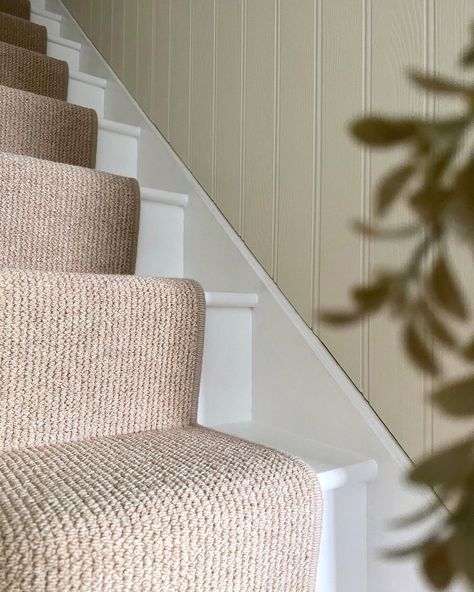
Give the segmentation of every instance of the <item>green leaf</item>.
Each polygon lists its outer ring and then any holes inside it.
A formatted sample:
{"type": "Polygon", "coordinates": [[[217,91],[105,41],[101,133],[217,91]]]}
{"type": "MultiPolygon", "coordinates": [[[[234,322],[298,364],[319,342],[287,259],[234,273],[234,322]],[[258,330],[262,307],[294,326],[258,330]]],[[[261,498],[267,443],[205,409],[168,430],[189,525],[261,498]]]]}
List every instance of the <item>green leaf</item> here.
{"type": "Polygon", "coordinates": [[[440,216],[448,200],[450,194],[436,186],[424,186],[415,192],[410,199],[410,204],[415,211],[424,221],[429,223],[436,222],[440,216]]]}
{"type": "Polygon", "coordinates": [[[473,443],[469,441],[442,450],[423,461],[411,471],[409,478],[413,483],[422,484],[431,487],[446,485],[450,486],[460,483],[465,477],[468,470],[468,465],[473,449],[473,443]]]}
{"type": "Polygon", "coordinates": [[[433,396],[434,402],[446,413],[453,416],[470,416],[474,415],[474,376],[473,376],[446,386],[438,391],[433,396]]]}
{"type": "Polygon", "coordinates": [[[463,357],[469,361],[473,361],[474,363],[474,338],[472,338],[472,339],[466,346],[462,351],[463,357]]]}
{"type": "Polygon", "coordinates": [[[451,560],[448,543],[444,542],[437,542],[426,547],[423,554],[423,570],[429,582],[438,590],[445,590],[451,583],[454,577],[455,573],[451,560]]]}
{"type": "Polygon", "coordinates": [[[362,315],[362,313],[358,311],[352,312],[348,312],[328,311],[320,314],[320,320],[324,323],[333,325],[338,326],[342,326],[352,324],[360,320],[362,315]]]}
{"type": "Polygon", "coordinates": [[[474,66],[474,47],[472,47],[467,50],[463,55],[461,60],[461,64],[466,67],[469,67],[474,66]]]}
{"type": "Polygon", "coordinates": [[[400,548],[389,549],[383,552],[383,556],[389,559],[399,559],[408,557],[414,554],[417,554],[422,552],[427,543],[417,543],[406,547],[400,548]]]}
{"type": "Polygon", "coordinates": [[[403,165],[388,174],[382,181],[378,189],[377,195],[376,214],[380,216],[385,214],[416,171],[415,167],[411,164],[403,165]]]}
{"type": "Polygon", "coordinates": [[[440,255],[433,268],[428,286],[431,294],[436,303],[454,316],[462,320],[467,320],[467,309],[462,295],[444,257],[440,255]]]}
{"type": "Polygon", "coordinates": [[[395,240],[399,239],[401,240],[411,238],[419,234],[422,229],[421,225],[416,224],[399,227],[393,227],[381,228],[376,226],[364,224],[363,222],[355,222],[353,225],[354,230],[368,237],[383,240],[395,240]]]}
{"type": "Polygon", "coordinates": [[[426,344],[418,333],[413,323],[409,322],[405,329],[403,337],[404,346],[410,358],[416,366],[434,376],[439,375],[439,367],[431,350],[426,344]]]}
{"type": "Polygon", "coordinates": [[[441,501],[437,498],[435,498],[435,501],[428,506],[416,512],[403,517],[398,519],[394,521],[394,528],[405,528],[413,525],[425,520],[441,509],[443,507],[441,501]]]}
{"type": "Polygon", "coordinates": [[[416,135],[417,127],[415,120],[405,119],[398,120],[372,116],[358,120],[352,124],[351,129],[352,134],[356,139],[365,144],[376,147],[389,147],[412,139],[416,135]]]}
{"type": "Polygon", "coordinates": [[[419,309],[425,324],[435,338],[447,347],[452,348],[456,347],[456,341],[450,330],[448,328],[434,313],[426,302],[421,302],[419,309]]]}
{"type": "Polygon", "coordinates": [[[373,312],[379,309],[386,301],[389,295],[389,282],[386,278],[378,281],[372,285],[367,287],[357,287],[352,290],[352,295],[360,310],[366,313],[373,312]]]}
{"type": "Polygon", "coordinates": [[[410,79],[423,89],[431,92],[447,94],[469,95],[472,91],[472,89],[460,83],[450,80],[434,76],[429,76],[416,72],[410,72],[410,79]]]}

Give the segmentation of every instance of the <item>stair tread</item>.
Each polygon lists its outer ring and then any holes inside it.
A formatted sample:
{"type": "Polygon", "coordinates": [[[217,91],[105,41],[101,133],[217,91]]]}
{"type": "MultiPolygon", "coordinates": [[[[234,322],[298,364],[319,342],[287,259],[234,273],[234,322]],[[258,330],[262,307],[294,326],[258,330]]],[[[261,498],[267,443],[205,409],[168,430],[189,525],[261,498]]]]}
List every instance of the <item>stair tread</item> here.
{"type": "Polygon", "coordinates": [[[211,426],[215,429],[264,445],[279,449],[288,453],[299,457],[312,467],[318,476],[322,489],[326,491],[343,487],[372,481],[377,476],[377,464],[374,460],[356,453],[336,448],[315,440],[304,439],[293,433],[259,423],[255,421],[228,424],[217,426],[211,426]]]}

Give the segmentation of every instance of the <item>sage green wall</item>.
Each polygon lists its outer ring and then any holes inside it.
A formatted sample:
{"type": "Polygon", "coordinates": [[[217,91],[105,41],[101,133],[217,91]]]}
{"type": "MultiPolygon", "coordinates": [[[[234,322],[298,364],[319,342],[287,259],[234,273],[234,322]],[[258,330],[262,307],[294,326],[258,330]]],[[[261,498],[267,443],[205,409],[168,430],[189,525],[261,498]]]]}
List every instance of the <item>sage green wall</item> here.
{"type": "MultiPolygon", "coordinates": [[[[367,282],[377,267],[402,263],[405,254],[397,245],[367,242],[350,231],[349,222],[356,219],[371,220],[370,189],[392,158],[360,151],[347,137],[346,126],[351,117],[368,110],[433,114],[435,107],[431,100],[408,85],[403,72],[408,65],[424,69],[441,68],[450,73],[460,47],[466,40],[468,23],[473,15],[472,0],[64,0],[67,6],[128,88],[309,326],[319,335],[410,455],[416,456],[451,437],[459,429],[434,414],[427,401],[428,381],[409,366],[400,350],[398,332],[387,318],[375,319],[346,331],[318,325],[317,309],[347,304],[347,287],[356,282],[367,282]]],[[[406,219],[406,213],[400,208],[392,216],[397,223],[406,219]]],[[[460,257],[462,273],[468,273],[468,260],[460,257]]]]}

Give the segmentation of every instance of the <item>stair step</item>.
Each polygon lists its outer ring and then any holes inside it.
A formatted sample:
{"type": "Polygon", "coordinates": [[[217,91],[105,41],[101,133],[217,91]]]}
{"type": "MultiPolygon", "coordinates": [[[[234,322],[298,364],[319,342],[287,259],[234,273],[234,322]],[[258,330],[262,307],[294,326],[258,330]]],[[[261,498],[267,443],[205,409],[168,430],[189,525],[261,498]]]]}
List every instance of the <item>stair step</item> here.
{"type": "Polygon", "coordinates": [[[104,104],[105,90],[107,86],[107,80],[77,71],[70,71],[69,78],[68,101],[74,104],[90,108],[95,109],[99,118],[104,117],[104,104]]]}
{"type": "Polygon", "coordinates": [[[32,5],[30,22],[32,22],[46,27],[49,35],[58,36],[61,34],[62,16],[39,7],[32,5]]]}
{"type": "Polygon", "coordinates": [[[141,203],[140,224],[136,271],[137,275],[173,277],[183,277],[184,225],[185,208],[188,202],[188,195],[146,188],[141,188],[141,203]]]}
{"type": "Polygon", "coordinates": [[[47,55],[54,58],[65,61],[68,63],[70,70],[74,71],[78,71],[80,66],[80,60],[81,44],[61,37],[49,34],[48,38],[47,55]]]}
{"type": "Polygon", "coordinates": [[[337,449],[320,442],[301,438],[298,434],[283,431],[252,421],[245,422],[213,426],[213,428],[257,443],[275,448],[300,458],[312,467],[318,477],[323,493],[323,522],[316,588],[316,592],[367,592],[367,484],[377,477],[377,462],[348,451],[337,449]]]}
{"type": "Polygon", "coordinates": [[[138,140],[142,130],[138,127],[108,120],[103,118],[99,120],[99,128],[97,152],[97,161],[96,168],[103,171],[132,177],[137,177],[138,149],[138,140]]]}

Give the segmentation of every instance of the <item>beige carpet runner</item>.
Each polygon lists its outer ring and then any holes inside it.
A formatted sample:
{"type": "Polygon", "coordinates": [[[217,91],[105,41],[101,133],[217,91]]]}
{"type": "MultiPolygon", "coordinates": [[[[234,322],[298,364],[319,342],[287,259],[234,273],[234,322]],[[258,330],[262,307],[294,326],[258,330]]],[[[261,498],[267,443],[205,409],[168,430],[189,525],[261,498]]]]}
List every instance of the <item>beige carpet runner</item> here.
{"type": "Polygon", "coordinates": [[[67,100],[68,80],[69,72],[67,63],[36,52],[17,47],[0,41],[0,84],[11,87],[62,100],[67,100]]]}
{"type": "Polygon", "coordinates": [[[42,26],[14,16],[0,12],[0,41],[8,43],[26,49],[46,54],[48,37],[46,27],[42,26]]]}
{"type": "MultiPolygon", "coordinates": [[[[133,277],[137,246],[140,195],[137,181],[93,170],[97,145],[97,116],[92,111],[67,104],[68,64],[16,45],[39,44],[40,30],[13,17],[0,17],[0,202],[0,592],[313,592],[321,527],[322,499],[317,477],[302,461],[271,449],[196,426],[205,323],[205,298],[201,286],[192,280],[133,277]]],[[[21,17],[29,17],[29,3],[18,0],[0,0],[0,9],[21,17]]]]}
{"type": "Polygon", "coordinates": [[[13,271],[0,272],[0,326],[7,328],[0,343],[0,395],[4,403],[0,426],[4,451],[0,456],[0,529],[5,546],[3,590],[62,592],[118,591],[165,592],[183,591],[310,592],[321,507],[320,491],[314,476],[302,462],[263,447],[190,425],[195,418],[204,330],[204,297],[199,285],[185,280],[13,271]]]}
{"type": "Polygon", "coordinates": [[[30,0],[0,0],[0,12],[11,14],[20,18],[28,20],[30,19],[30,0]]]}
{"type": "Polygon", "coordinates": [[[98,130],[98,119],[95,111],[50,98],[0,85],[0,151],[16,153],[84,167],[95,168],[98,130]]]}
{"type": "Polygon", "coordinates": [[[135,180],[81,168],[23,156],[0,153],[0,268],[8,267],[46,270],[126,274],[133,273],[135,264],[139,210],[139,188],[135,180]]]}

